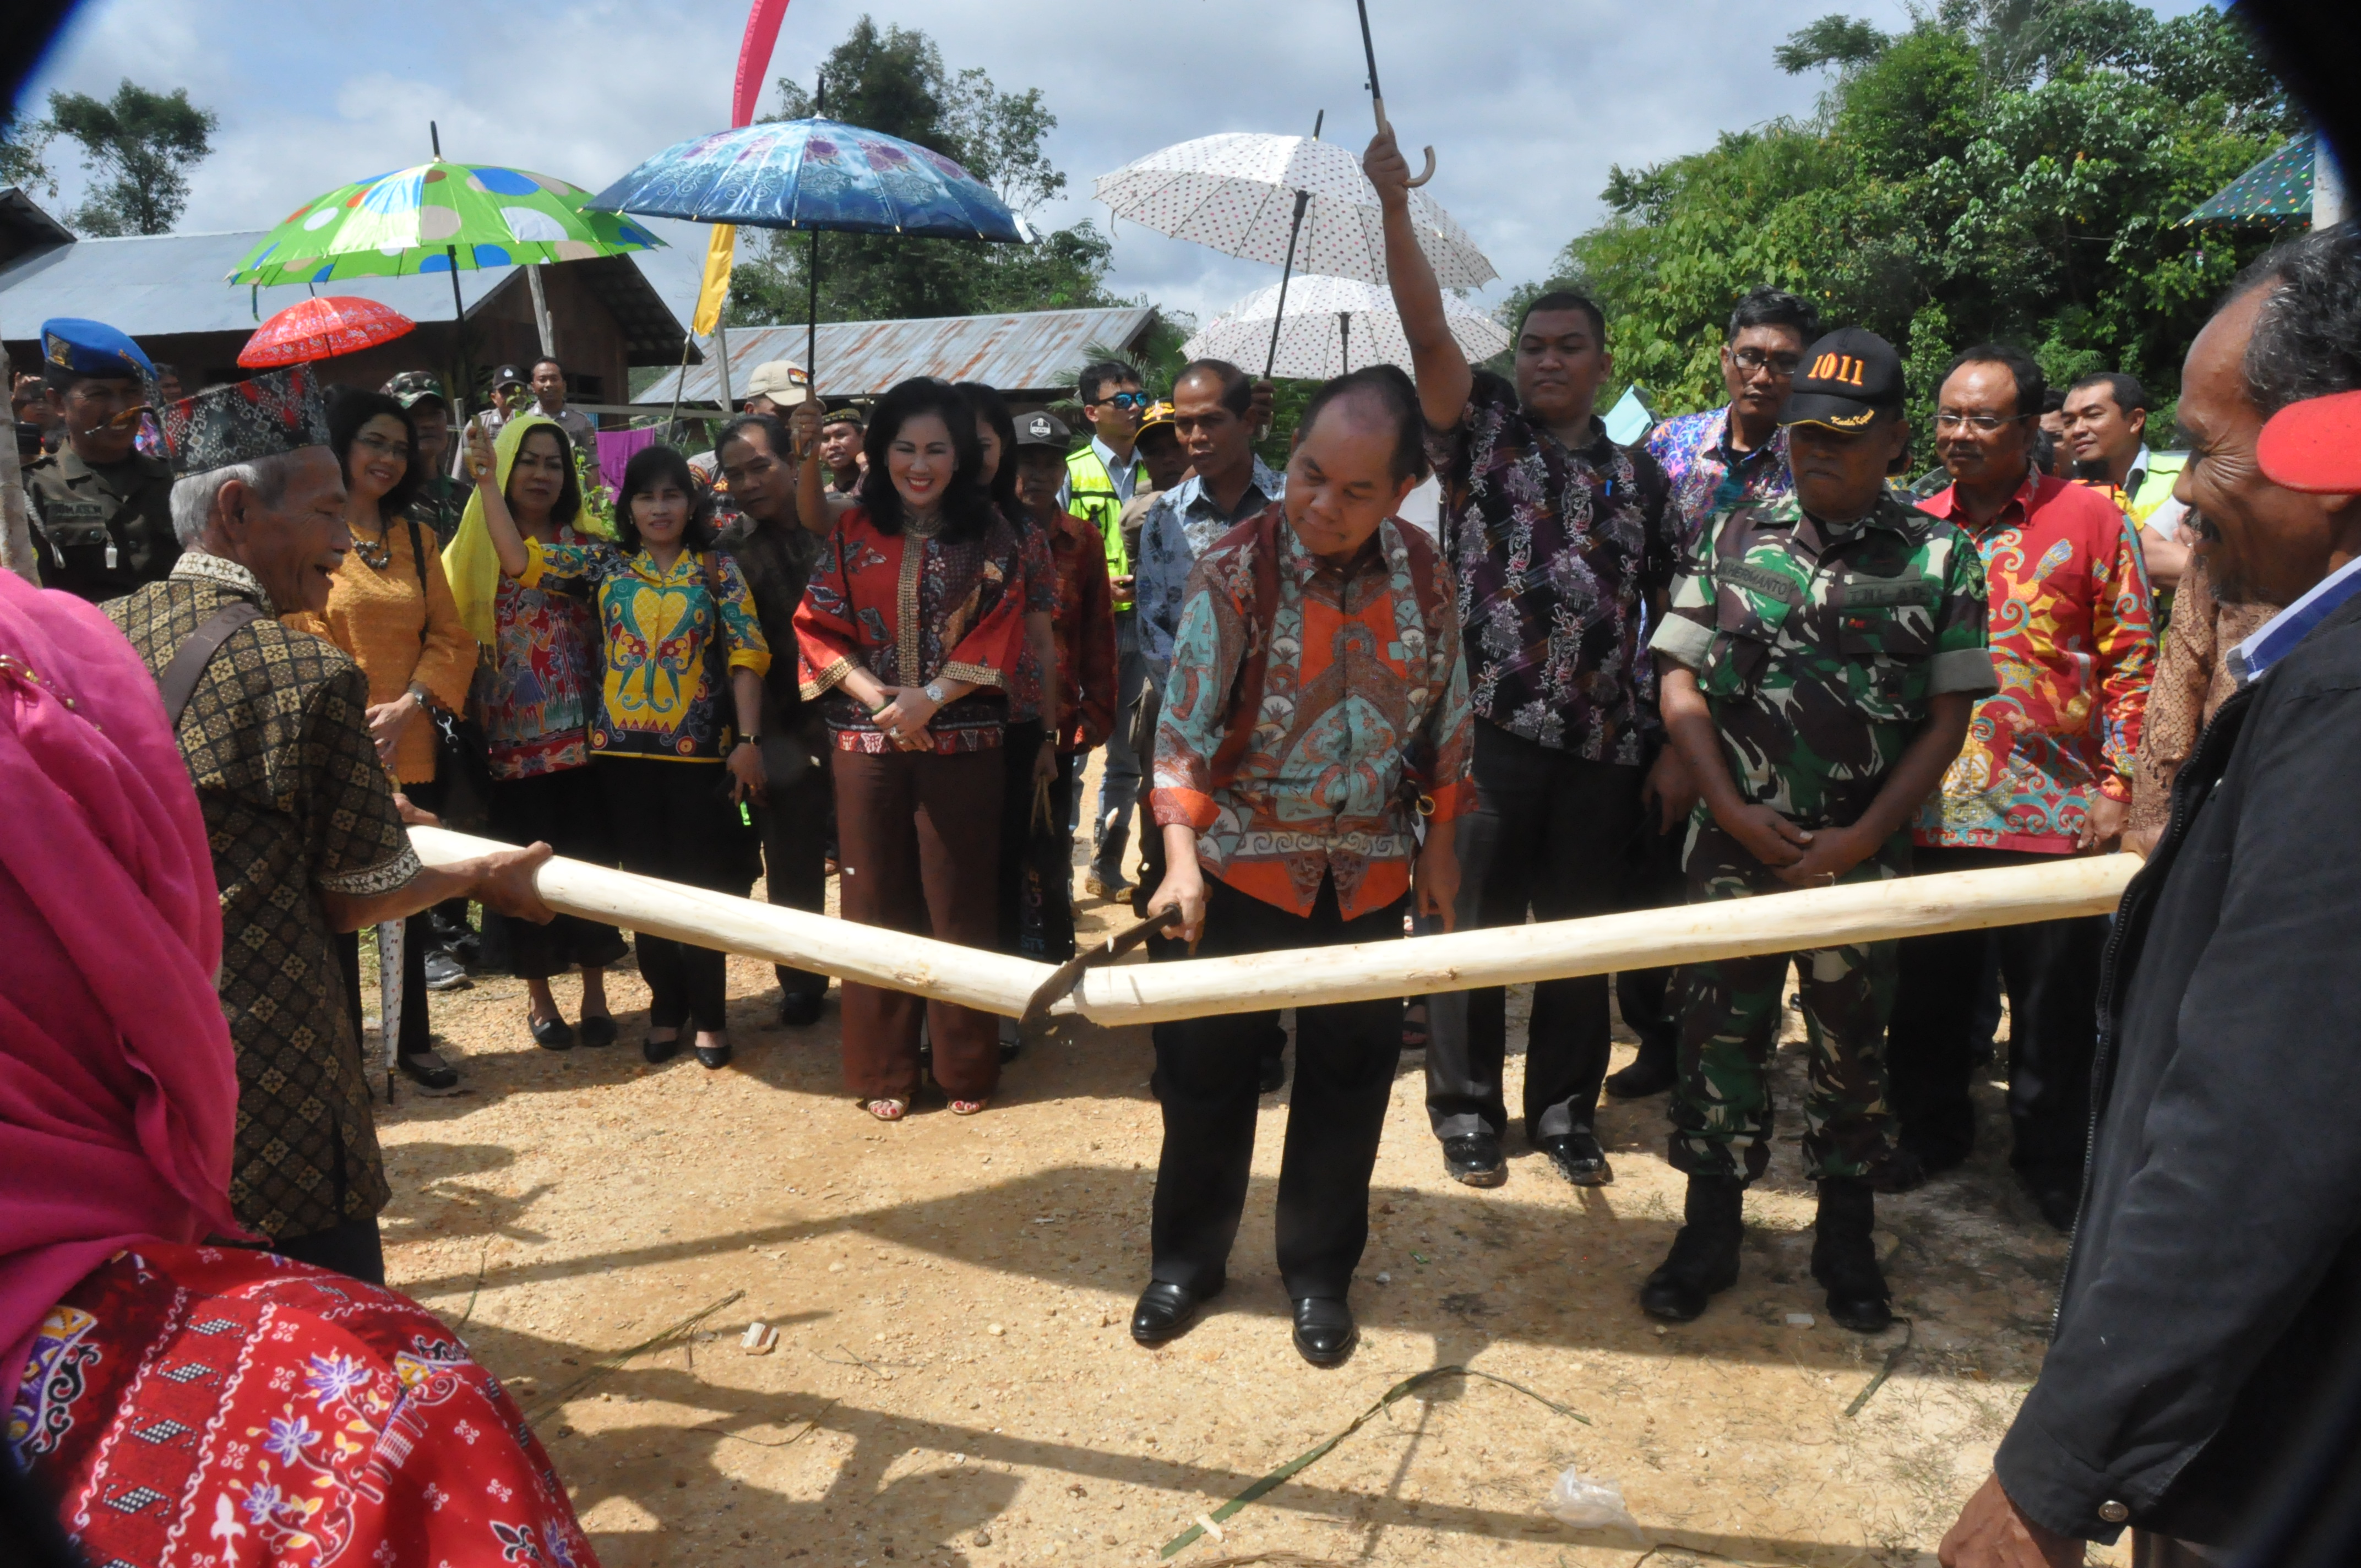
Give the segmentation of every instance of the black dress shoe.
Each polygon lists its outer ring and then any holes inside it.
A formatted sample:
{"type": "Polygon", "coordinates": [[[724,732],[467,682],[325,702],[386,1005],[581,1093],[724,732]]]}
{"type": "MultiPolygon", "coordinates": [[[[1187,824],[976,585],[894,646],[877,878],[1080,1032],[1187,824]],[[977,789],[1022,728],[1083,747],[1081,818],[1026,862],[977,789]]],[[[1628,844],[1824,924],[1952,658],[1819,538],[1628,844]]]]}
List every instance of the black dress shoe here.
{"type": "Polygon", "coordinates": [[[695,1055],[699,1063],[708,1069],[718,1069],[729,1064],[732,1058],[732,1047],[726,1039],[720,1046],[708,1047],[701,1045],[695,1047],[695,1055]]]}
{"type": "Polygon", "coordinates": [[[1447,1174],[1463,1184],[1481,1188],[1499,1187],[1505,1182],[1507,1172],[1499,1139],[1495,1134],[1486,1131],[1446,1138],[1442,1145],[1447,1174]]]}
{"type": "Polygon", "coordinates": [[[1130,1331],[1135,1341],[1144,1345],[1159,1344],[1183,1332],[1192,1322],[1202,1301],[1219,1293],[1220,1286],[1201,1295],[1179,1284],[1153,1280],[1141,1293],[1131,1319],[1130,1331]]]}
{"type": "Polygon", "coordinates": [[[457,1073],[444,1062],[437,1053],[431,1049],[421,1052],[398,1052],[397,1060],[400,1070],[423,1090],[434,1092],[447,1092],[456,1089],[460,1081],[457,1073]]]}
{"type": "Polygon", "coordinates": [[[670,1059],[678,1053],[681,1044],[680,1038],[676,1036],[669,1040],[659,1040],[650,1036],[643,1039],[642,1052],[644,1059],[651,1064],[659,1064],[670,1059]]]}
{"type": "Polygon", "coordinates": [[[563,1051],[572,1048],[576,1042],[576,1031],[560,1016],[540,1019],[529,1019],[530,1032],[536,1044],[545,1050],[563,1051]]]}
{"type": "Polygon", "coordinates": [[[1334,1366],[1347,1360],[1357,1340],[1357,1329],[1348,1303],[1341,1299],[1305,1298],[1293,1302],[1293,1343],[1307,1362],[1319,1366],[1334,1366]]]}
{"type": "Polygon", "coordinates": [[[613,1018],[609,1015],[584,1016],[579,1026],[579,1043],[586,1047],[598,1048],[613,1045],[618,1037],[618,1029],[613,1018]]]}
{"type": "Polygon", "coordinates": [[[818,1022],[821,1015],[823,1004],[823,993],[793,992],[783,994],[780,1009],[780,1025],[786,1027],[804,1027],[818,1022]]]}
{"type": "Polygon", "coordinates": [[[1565,1134],[1548,1136],[1539,1140],[1538,1146],[1565,1179],[1576,1186],[1611,1185],[1615,1178],[1601,1146],[1588,1128],[1576,1128],[1565,1134]]]}
{"type": "Polygon", "coordinates": [[[1678,1075],[1673,1053],[1668,1051],[1658,1053],[1643,1043],[1633,1063],[1604,1079],[1603,1087],[1607,1094],[1616,1099],[1633,1099],[1648,1097],[1670,1089],[1676,1083],[1678,1075]]]}

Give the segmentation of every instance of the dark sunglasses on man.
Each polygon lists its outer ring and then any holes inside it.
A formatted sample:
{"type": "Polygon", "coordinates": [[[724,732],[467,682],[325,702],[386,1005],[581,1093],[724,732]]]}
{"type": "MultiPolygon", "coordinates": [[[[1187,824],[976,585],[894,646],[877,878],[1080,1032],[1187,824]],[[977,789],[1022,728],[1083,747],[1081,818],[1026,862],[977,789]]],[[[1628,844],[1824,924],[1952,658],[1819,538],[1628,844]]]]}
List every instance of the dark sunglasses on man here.
{"type": "Polygon", "coordinates": [[[1132,411],[1144,411],[1152,406],[1157,400],[1145,392],[1131,391],[1111,394],[1099,400],[1100,404],[1132,411]]]}

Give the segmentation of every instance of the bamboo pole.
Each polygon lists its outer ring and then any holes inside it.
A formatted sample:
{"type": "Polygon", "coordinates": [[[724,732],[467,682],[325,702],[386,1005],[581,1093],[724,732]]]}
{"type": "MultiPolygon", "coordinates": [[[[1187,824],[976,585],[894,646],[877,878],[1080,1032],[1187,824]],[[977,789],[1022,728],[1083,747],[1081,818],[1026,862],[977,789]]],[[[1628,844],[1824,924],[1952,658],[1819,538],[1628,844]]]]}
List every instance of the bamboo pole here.
{"type": "Polygon", "coordinates": [[[2142,861],[2135,855],[2062,857],[2054,863],[1899,879],[1619,915],[1350,946],[1088,970],[1072,1002],[1085,1018],[1105,1025],[1130,1025],[1279,1007],[1378,999],[1850,944],[2112,912],[2142,861]]]}
{"type": "MultiPolygon", "coordinates": [[[[1812,890],[1666,909],[1352,946],[1091,970],[1052,1013],[1116,1026],[1254,1010],[1396,997],[2110,913],[2142,861],[2118,854],[1812,890]]],[[[536,890],[553,909],[646,933],[1020,1017],[1051,966],[555,858],[536,875],[536,890]]],[[[416,828],[412,841],[427,865],[448,864],[509,847],[438,828],[416,828]]]]}
{"type": "MultiPolygon", "coordinates": [[[[1017,1016],[1051,966],[662,881],[557,857],[536,873],[536,891],[556,911],[643,933],[1017,1016]]],[[[438,828],[412,828],[412,841],[424,864],[441,866],[513,848],[509,845],[438,828]]]]}

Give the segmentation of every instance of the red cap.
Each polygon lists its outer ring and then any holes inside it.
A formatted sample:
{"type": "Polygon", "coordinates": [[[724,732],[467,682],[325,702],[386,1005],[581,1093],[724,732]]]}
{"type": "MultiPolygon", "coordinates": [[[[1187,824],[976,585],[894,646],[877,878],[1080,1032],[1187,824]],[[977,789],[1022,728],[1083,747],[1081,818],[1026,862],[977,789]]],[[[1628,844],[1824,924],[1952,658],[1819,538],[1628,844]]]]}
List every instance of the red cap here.
{"type": "Polygon", "coordinates": [[[2268,419],[2257,440],[2257,463],[2266,477],[2281,488],[2305,493],[2349,495],[2361,493],[2361,391],[2350,391],[2294,402],[2268,419]]]}

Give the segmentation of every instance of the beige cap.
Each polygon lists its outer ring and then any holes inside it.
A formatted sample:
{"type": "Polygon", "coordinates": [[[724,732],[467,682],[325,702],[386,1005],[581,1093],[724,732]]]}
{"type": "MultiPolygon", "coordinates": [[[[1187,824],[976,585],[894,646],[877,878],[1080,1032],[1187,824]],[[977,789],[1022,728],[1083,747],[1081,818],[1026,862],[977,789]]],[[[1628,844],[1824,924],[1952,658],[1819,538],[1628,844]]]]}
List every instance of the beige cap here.
{"type": "Polygon", "coordinates": [[[749,401],[757,397],[765,397],[783,409],[797,405],[809,399],[808,375],[802,366],[785,360],[774,360],[759,365],[752,372],[741,400],[749,401]]]}

